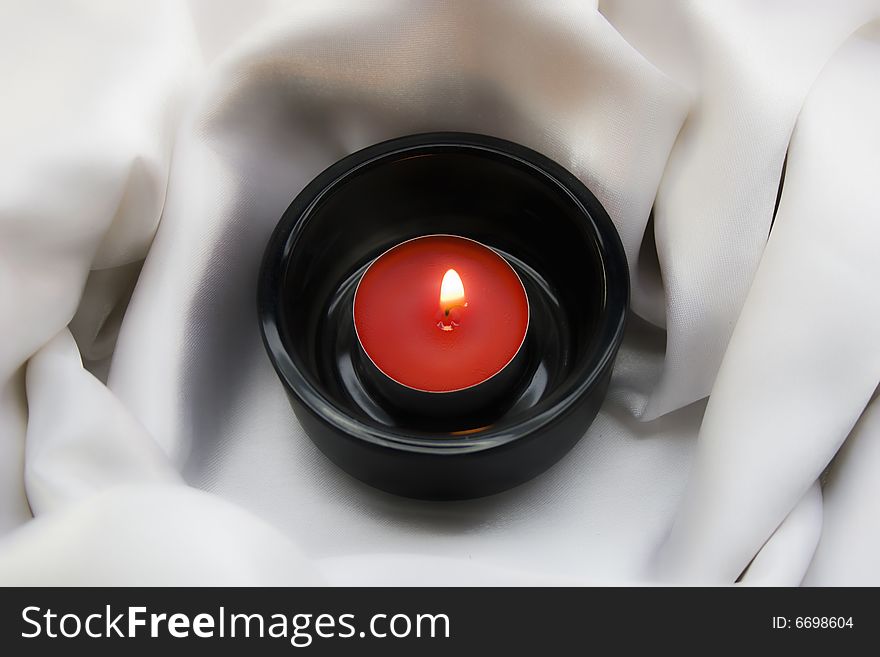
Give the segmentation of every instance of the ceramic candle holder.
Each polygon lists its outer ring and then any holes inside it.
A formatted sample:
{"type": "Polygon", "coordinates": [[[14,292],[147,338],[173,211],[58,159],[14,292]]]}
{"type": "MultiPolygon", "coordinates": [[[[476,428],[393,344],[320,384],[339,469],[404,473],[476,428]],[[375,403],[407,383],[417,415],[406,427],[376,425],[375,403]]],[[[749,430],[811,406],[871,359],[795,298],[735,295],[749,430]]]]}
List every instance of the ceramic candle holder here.
{"type": "Polygon", "coordinates": [[[258,308],[264,344],[303,428],[320,450],[348,473],[378,488],[406,496],[430,499],[459,499],[493,494],[526,481],[553,465],[584,435],[602,403],[623,333],[629,294],[627,266],[621,242],[609,217],[592,193],[563,167],[526,147],[487,136],[458,133],[433,133],[405,137],[374,145],[340,160],[318,176],[297,196],[280,220],[266,248],[258,284],[258,308]],[[365,270],[382,253],[408,239],[438,234],[466,237],[492,248],[514,268],[529,295],[529,329],[510,376],[497,380],[503,388],[472,404],[450,404],[450,413],[438,413],[377,388],[355,333],[352,309],[355,291],[365,270]]]}

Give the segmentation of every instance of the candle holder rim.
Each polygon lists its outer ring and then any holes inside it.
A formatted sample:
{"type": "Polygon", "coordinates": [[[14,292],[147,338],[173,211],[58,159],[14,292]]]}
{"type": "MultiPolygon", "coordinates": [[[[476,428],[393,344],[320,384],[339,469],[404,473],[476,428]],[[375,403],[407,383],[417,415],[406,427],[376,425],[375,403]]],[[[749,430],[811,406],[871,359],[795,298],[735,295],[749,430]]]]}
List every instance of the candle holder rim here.
{"type": "Polygon", "coordinates": [[[288,390],[298,398],[307,412],[320,422],[351,437],[383,447],[410,452],[443,456],[470,454],[502,446],[529,435],[570,412],[580,399],[596,386],[616,354],[623,336],[629,299],[629,273],[622,242],[607,212],[589,189],[567,169],[541,153],[511,141],[483,134],[464,132],[427,132],[393,138],[355,151],[323,170],[292,201],[271,235],[260,268],[257,301],[262,340],[274,368],[288,390]],[[316,207],[340,185],[366,168],[408,153],[429,150],[436,152],[470,151],[486,153],[511,160],[541,176],[565,194],[593,224],[605,285],[596,343],[600,346],[572,377],[574,384],[552,393],[545,408],[524,417],[512,426],[490,427],[467,436],[467,440],[439,439],[428,432],[395,429],[371,425],[345,412],[325,396],[301,371],[285,347],[280,333],[278,317],[282,305],[277,296],[288,261],[316,207]],[[608,285],[609,274],[613,275],[617,285],[608,285]]]}

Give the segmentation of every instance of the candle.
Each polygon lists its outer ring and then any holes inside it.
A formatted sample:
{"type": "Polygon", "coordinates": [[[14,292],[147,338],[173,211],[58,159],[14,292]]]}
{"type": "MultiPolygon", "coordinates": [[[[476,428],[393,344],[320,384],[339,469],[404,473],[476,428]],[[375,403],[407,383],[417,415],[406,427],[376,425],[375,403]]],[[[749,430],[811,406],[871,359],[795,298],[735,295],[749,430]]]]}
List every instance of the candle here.
{"type": "Polygon", "coordinates": [[[378,390],[400,406],[419,412],[468,412],[494,402],[516,380],[529,322],[529,301],[520,277],[507,261],[495,251],[475,241],[451,235],[432,235],[405,241],[382,254],[368,266],[358,285],[353,302],[354,329],[364,356],[366,372],[378,390]]]}

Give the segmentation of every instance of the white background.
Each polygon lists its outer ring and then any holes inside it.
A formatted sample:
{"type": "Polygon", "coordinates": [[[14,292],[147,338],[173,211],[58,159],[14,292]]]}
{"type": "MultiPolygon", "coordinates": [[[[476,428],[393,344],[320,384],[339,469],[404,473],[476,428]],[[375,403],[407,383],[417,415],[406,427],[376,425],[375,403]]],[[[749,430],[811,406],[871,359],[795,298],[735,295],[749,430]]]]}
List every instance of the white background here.
{"type": "Polygon", "coordinates": [[[429,584],[736,583],[781,585],[879,584],[880,409],[870,402],[880,378],[880,194],[880,1],[576,1],[142,1],[4,2],[0,6],[0,582],[7,584],[429,584]],[[509,138],[545,153],[579,176],[603,202],[624,240],[633,282],[633,314],[605,407],[576,449],[548,473],[512,491],[476,501],[426,504],[377,492],[349,478],[319,454],[300,429],[260,343],[254,299],[258,263],[270,231],[290,201],[313,176],[342,156],[385,138],[432,130],[467,130],[509,138]],[[786,181],[770,231],[785,155],[786,181]]]}

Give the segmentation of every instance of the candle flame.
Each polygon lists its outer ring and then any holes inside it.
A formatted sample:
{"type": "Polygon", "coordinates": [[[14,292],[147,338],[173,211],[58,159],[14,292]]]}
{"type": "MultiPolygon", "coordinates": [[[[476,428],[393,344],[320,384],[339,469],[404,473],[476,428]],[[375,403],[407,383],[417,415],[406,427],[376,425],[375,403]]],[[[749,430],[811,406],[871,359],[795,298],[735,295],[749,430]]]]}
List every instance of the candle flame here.
{"type": "Polygon", "coordinates": [[[448,309],[458,306],[465,306],[466,302],[464,288],[462,281],[458,273],[454,269],[450,269],[445,272],[442,281],[440,291],[440,306],[448,313],[448,309]]]}

